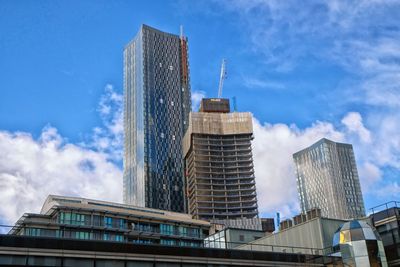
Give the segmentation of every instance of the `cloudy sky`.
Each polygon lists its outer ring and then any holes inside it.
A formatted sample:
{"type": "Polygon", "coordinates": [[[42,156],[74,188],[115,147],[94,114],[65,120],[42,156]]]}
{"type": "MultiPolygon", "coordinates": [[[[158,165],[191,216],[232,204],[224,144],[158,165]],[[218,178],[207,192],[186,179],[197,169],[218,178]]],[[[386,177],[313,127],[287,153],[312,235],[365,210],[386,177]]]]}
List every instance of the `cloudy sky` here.
{"type": "Polygon", "coordinates": [[[189,52],[193,106],[202,96],[215,97],[217,93],[220,66],[222,58],[227,58],[228,77],[225,83],[223,95],[228,98],[236,97],[238,111],[251,111],[254,115],[254,140],[253,145],[257,186],[260,210],[264,216],[273,216],[277,211],[288,217],[299,211],[292,154],[323,137],[353,144],[367,210],[372,207],[391,200],[400,200],[400,46],[400,0],[318,1],[241,0],[221,1],[127,1],[76,0],[30,1],[0,0],[0,223],[12,224],[25,212],[38,212],[47,194],[61,194],[116,201],[122,201],[122,54],[123,48],[134,36],[142,23],[177,34],[181,24],[189,40],[189,52]]]}

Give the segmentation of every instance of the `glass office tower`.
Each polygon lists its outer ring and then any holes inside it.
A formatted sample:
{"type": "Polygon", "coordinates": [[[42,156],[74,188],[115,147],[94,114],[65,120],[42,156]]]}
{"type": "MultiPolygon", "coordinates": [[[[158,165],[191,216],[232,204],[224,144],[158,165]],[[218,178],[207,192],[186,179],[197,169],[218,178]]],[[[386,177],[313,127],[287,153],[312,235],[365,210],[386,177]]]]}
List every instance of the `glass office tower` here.
{"type": "Polygon", "coordinates": [[[331,218],[342,219],[346,219],[359,218],[365,216],[364,204],[353,149],[351,144],[336,143],[327,139],[323,138],[311,146],[292,155],[296,166],[297,182],[298,190],[302,212],[305,213],[306,211],[316,207],[321,209],[322,216],[331,218]]]}
{"type": "Polygon", "coordinates": [[[124,131],[125,135],[124,146],[124,176],[123,191],[125,203],[153,208],[182,212],[186,210],[186,203],[184,195],[184,183],[182,151],[182,139],[188,123],[188,118],[191,106],[187,49],[187,41],[185,37],[163,32],[145,25],[142,25],[137,35],[124,49],[124,131]]]}

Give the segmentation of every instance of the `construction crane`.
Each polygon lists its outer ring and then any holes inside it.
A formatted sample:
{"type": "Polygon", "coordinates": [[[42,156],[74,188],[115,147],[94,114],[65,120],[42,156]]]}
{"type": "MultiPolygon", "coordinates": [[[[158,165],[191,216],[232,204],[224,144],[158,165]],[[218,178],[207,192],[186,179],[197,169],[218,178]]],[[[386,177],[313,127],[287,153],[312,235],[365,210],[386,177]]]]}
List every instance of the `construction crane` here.
{"type": "Polygon", "coordinates": [[[220,77],[218,92],[218,98],[221,98],[222,96],[223,85],[225,78],[226,80],[227,74],[226,69],[225,64],[226,66],[226,61],[224,58],[222,61],[220,77]]]}

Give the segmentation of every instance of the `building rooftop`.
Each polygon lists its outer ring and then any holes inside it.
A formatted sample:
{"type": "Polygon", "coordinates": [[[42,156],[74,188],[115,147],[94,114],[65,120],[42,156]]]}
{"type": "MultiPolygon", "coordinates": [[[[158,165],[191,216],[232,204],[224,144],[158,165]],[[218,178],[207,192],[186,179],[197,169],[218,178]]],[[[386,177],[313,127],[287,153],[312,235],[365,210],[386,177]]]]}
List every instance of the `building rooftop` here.
{"type": "Polygon", "coordinates": [[[173,220],[191,224],[210,226],[209,222],[200,220],[192,219],[190,214],[180,213],[136,206],[132,205],[109,202],[75,197],[49,195],[44,203],[40,213],[43,215],[51,215],[57,207],[68,207],[76,209],[97,210],[109,213],[122,213],[128,215],[140,216],[144,218],[152,218],[160,220],[165,220],[169,221],[173,220]]]}
{"type": "Polygon", "coordinates": [[[313,144],[293,154],[293,157],[295,157],[307,151],[309,151],[315,148],[320,146],[321,144],[326,143],[331,144],[335,144],[341,146],[345,146],[352,147],[352,145],[350,144],[345,143],[341,143],[330,140],[326,138],[322,138],[313,144]]]}
{"type": "Polygon", "coordinates": [[[222,113],[229,113],[230,111],[230,106],[229,99],[221,98],[204,98],[201,100],[200,107],[200,112],[222,113]]]}

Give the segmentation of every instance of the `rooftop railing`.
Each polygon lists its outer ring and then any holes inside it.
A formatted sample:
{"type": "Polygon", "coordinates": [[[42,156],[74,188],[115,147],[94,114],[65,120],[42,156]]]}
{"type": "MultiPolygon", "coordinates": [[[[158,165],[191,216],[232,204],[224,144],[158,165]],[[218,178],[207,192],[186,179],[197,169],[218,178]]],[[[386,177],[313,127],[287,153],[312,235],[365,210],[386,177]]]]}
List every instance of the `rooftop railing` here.
{"type": "MultiPolygon", "coordinates": [[[[219,249],[224,250],[229,249],[250,251],[259,252],[271,252],[280,253],[299,254],[312,255],[319,256],[330,255],[334,252],[332,247],[322,248],[299,247],[293,246],[269,245],[270,244],[253,243],[256,241],[248,242],[229,242],[217,240],[210,240],[206,238],[202,241],[195,243],[182,240],[175,240],[175,242],[169,244],[149,243],[140,243],[145,246],[148,245],[152,245],[182,247],[195,247],[213,249],[219,249]]],[[[91,239],[89,238],[84,238],[84,240],[90,241],[90,240],[94,241],[115,242],[122,243],[120,242],[131,243],[138,243],[137,240],[129,240],[125,239],[117,241],[118,240],[103,240],[96,238],[91,239]]],[[[0,225],[0,235],[13,235],[11,234],[6,234],[15,226],[4,225],[0,225]]],[[[42,237],[56,239],[67,239],[82,240],[81,238],[59,237],[44,235],[31,236],[39,238],[42,237]]],[[[157,242],[157,239],[153,239],[153,241],[157,242]]],[[[146,238],[146,236],[142,236],[142,238],[146,238]]]]}

